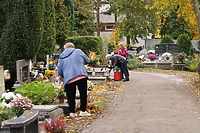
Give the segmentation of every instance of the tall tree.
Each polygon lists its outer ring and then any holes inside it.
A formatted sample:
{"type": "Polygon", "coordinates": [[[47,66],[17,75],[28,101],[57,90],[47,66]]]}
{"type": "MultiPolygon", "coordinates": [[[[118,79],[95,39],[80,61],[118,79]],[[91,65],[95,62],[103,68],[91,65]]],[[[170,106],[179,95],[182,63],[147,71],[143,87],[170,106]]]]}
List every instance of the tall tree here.
{"type": "Polygon", "coordinates": [[[121,35],[126,36],[128,41],[127,43],[130,43],[129,37],[132,41],[137,41],[137,37],[142,38],[144,38],[150,34],[148,33],[153,33],[156,31],[157,23],[155,11],[154,9],[149,8],[152,4],[153,2],[150,0],[142,0],[133,1],[127,0],[123,1],[119,0],[111,0],[111,1],[117,8],[117,14],[122,17],[118,19],[119,21],[119,26],[121,29],[121,35]]]}
{"type": "Polygon", "coordinates": [[[34,58],[37,53],[41,43],[43,30],[43,17],[44,1],[42,0],[36,0],[32,1],[28,0],[19,1],[7,0],[3,0],[1,4],[3,5],[3,11],[5,12],[4,16],[0,16],[1,17],[5,18],[5,24],[3,28],[3,32],[0,39],[0,51],[1,55],[0,59],[0,63],[2,66],[3,64],[5,69],[9,69],[12,73],[15,73],[15,64],[16,60],[23,59],[30,59],[34,58]]]}
{"type": "Polygon", "coordinates": [[[74,5],[74,1],[72,0],[64,0],[64,3],[66,7],[67,5],[69,15],[70,17],[71,30],[75,29],[74,28],[75,22],[74,7],[75,9],[74,5]]]}
{"type": "Polygon", "coordinates": [[[40,48],[39,49],[37,57],[38,60],[43,60],[43,62],[46,58],[46,55],[51,55],[55,51],[56,37],[56,29],[55,24],[56,26],[55,11],[55,1],[53,0],[45,0],[44,16],[44,20],[43,25],[44,25],[43,30],[43,36],[40,48]]]}
{"type": "Polygon", "coordinates": [[[68,12],[69,12],[67,8],[64,4],[63,1],[65,0],[55,0],[55,9],[56,15],[55,13],[56,23],[56,42],[59,46],[60,44],[60,48],[63,48],[64,42],[65,44],[65,39],[70,36],[73,36],[73,32],[71,31],[70,18],[68,12]]]}
{"type": "Polygon", "coordinates": [[[81,36],[94,35],[95,27],[94,18],[95,20],[94,13],[94,1],[92,0],[74,0],[75,8],[75,13],[74,11],[75,17],[75,23],[76,21],[74,29],[74,31],[77,33],[75,34],[81,36]]]}
{"type": "MultiPolygon", "coordinates": [[[[195,11],[194,8],[197,11],[198,11],[198,5],[199,7],[197,0],[175,0],[171,1],[167,0],[154,0],[154,6],[153,4],[152,8],[157,8],[157,10],[156,15],[157,13],[159,17],[160,15],[160,23],[162,24],[165,17],[169,15],[172,9],[173,10],[178,8],[176,7],[179,7],[177,11],[178,17],[181,16],[187,21],[189,22],[190,29],[191,29],[194,34],[193,37],[194,41],[195,40],[199,38],[198,35],[199,34],[197,30],[197,25],[197,21],[200,21],[199,19],[196,19],[196,15],[198,12],[194,12],[195,11]],[[195,4],[195,5],[193,4],[194,2],[195,4]]],[[[198,27],[200,27],[200,23],[199,25],[198,27]]]]}
{"type": "Polygon", "coordinates": [[[184,33],[188,34],[191,39],[193,34],[192,31],[189,26],[189,22],[187,21],[181,16],[178,17],[177,10],[172,10],[170,14],[165,19],[165,20],[161,26],[161,30],[160,32],[161,36],[167,35],[171,35],[173,39],[177,39],[179,35],[183,34],[184,33]]]}
{"type": "Polygon", "coordinates": [[[1,0],[0,7],[4,14],[1,14],[0,19],[1,20],[5,20],[0,22],[0,34],[1,32],[0,39],[0,65],[4,65],[4,69],[9,69],[11,74],[11,78],[9,82],[6,83],[6,87],[7,89],[11,89],[16,79],[16,61],[20,59],[31,59],[35,57],[37,53],[41,43],[43,30],[43,18],[44,1],[42,0],[33,0],[35,1],[27,0],[21,0],[17,1],[9,0],[1,0]]]}

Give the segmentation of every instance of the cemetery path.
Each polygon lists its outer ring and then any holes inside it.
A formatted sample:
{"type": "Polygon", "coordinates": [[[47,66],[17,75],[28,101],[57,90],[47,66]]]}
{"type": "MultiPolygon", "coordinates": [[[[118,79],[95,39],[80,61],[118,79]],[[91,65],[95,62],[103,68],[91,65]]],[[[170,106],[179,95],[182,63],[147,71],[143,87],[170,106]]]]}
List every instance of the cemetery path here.
{"type": "Polygon", "coordinates": [[[191,93],[192,89],[186,85],[186,81],[180,79],[173,75],[158,74],[154,73],[139,72],[135,72],[131,71],[131,80],[125,83],[125,86],[109,107],[109,109],[99,118],[95,121],[87,128],[82,131],[82,133],[200,133],[200,108],[196,98],[191,93]]]}

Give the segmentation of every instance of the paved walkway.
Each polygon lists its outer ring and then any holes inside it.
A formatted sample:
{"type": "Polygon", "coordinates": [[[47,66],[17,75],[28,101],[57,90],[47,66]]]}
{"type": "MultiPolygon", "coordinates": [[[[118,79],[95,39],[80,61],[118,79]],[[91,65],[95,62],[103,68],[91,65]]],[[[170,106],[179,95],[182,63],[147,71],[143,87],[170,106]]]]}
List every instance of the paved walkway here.
{"type": "Polygon", "coordinates": [[[92,123],[89,128],[84,129],[83,133],[200,133],[200,107],[195,98],[191,94],[191,89],[187,86],[185,81],[174,76],[170,75],[140,72],[131,72],[131,80],[125,83],[126,85],[113,102],[107,112],[105,112],[104,117],[98,119],[92,123]]]}

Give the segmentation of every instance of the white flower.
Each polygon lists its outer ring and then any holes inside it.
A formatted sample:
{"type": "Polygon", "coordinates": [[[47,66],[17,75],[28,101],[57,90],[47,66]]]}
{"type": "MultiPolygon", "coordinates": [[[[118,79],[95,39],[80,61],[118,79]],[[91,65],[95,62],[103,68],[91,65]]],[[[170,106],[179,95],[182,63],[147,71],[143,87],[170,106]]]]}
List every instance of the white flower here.
{"type": "Polygon", "coordinates": [[[11,107],[11,105],[4,102],[3,101],[2,105],[9,108],[11,107]]]}
{"type": "Polygon", "coordinates": [[[12,95],[8,93],[4,93],[2,94],[2,98],[8,99],[7,100],[12,98],[12,95]]]}
{"type": "Polygon", "coordinates": [[[144,55],[142,55],[138,57],[141,59],[144,58],[144,55]]]}
{"type": "Polygon", "coordinates": [[[162,57],[171,57],[172,56],[171,53],[167,53],[167,52],[163,54],[162,53],[162,57]]]}
{"type": "Polygon", "coordinates": [[[22,97],[21,94],[16,94],[17,97],[22,97]]]}
{"type": "Polygon", "coordinates": [[[12,99],[13,99],[17,98],[13,92],[8,92],[9,96],[10,94],[12,99]]]}
{"type": "Polygon", "coordinates": [[[155,50],[149,50],[148,53],[152,53],[155,54],[155,50]]]}

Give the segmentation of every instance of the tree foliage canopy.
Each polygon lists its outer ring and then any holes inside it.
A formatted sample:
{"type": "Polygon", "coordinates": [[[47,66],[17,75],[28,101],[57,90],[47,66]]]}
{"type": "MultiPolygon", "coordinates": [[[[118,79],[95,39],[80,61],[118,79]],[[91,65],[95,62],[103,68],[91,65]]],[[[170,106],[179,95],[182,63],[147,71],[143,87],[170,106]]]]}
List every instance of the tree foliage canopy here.
{"type": "Polygon", "coordinates": [[[2,8],[0,10],[6,13],[1,15],[4,16],[0,19],[4,19],[3,23],[0,24],[1,25],[0,30],[1,30],[0,41],[0,51],[1,55],[0,60],[0,64],[4,65],[5,70],[6,69],[10,69],[11,72],[15,71],[15,61],[21,59],[30,59],[34,58],[37,53],[41,43],[43,30],[43,18],[42,20],[44,13],[44,1],[42,0],[36,0],[32,1],[28,0],[21,1],[17,0],[18,1],[8,0],[2,0],[0,4],[2,8]]]}
{"type": "Polygon", "coordinates": [[[120,17],[119,22],[119,26],[121,29],[121,35],[125,36],[129,36],[132,40],[133,41],[137,41],[137,37],[142,38],[148,37],[149,33],[155,33],[157,25],[157,18],[155,14],[156,12],[156,10],[152,8],[149,8],[152,6],[153,2],[150,0],[138,0],[134,1],[126,0],[125,1],[119,0],[111,0],[111,4],[116,7],[117,10],[116,11],[117,15],[120,17]]]}

